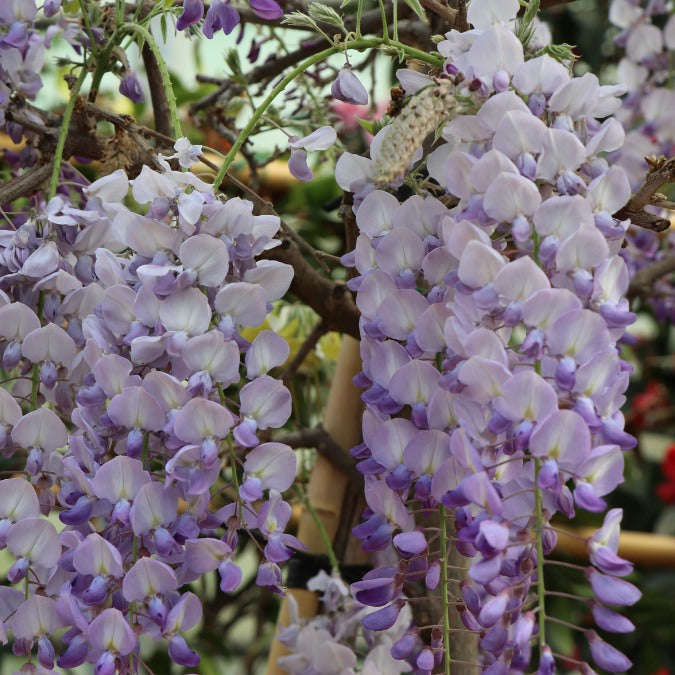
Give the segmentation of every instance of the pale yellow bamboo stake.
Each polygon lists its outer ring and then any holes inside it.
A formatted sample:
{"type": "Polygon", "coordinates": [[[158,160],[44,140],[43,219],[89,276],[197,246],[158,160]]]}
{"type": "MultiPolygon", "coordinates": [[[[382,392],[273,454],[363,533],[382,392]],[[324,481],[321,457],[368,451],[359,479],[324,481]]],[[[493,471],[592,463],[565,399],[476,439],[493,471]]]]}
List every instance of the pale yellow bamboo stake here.
{"type": "MultiPolygon", "coordinates": [[[[344,336],[333,380],[330,389],[324,417],[323,427],[345,451],[359,444],[361,436],[361,417],[362,407],[359,390],[351,380],[361,369],[361,360],[358,341],[348,336],[344,336]]],[[[308,485],[307,496],[332,541],[338,528],[348,478],[326,458],[318,454],[308,485]]],[[[300,519],[297,536],[307,546],[310,553],[326,553],[325,546],[312,517],[308,511],[303,510],[300,519]]],[[[318,607],[318,599],[315,593],[300,589],[290,589],[289,593],[295,598],[301,618],[310,618],[316,615],[318,607]]],[[[269,653],[266,675],[281,675],[287,672],[277,664],[277,659],[286,654],[287,650],[280,642],[274,640],[269,653]]],[[[289,602],[284,598],[277,621],[276,633],[289,623],[289,602]]]]}
{"type": "MultiPolygon", "coordinates": [[[[621,531],[618,550],[619,555],[640,566],[652,568],[675,568],[675,537],[635,531],[621,531]]],[[[585,558],[588,554],[586,543],[579,538],[585,539],[593,535],[595,529],[591,527],[563,528],[557,527],[558,539],[555,550],[577,557],[585,558]],[[564,534],[562,530],[569,532],[569,536],[564,534]]]]}

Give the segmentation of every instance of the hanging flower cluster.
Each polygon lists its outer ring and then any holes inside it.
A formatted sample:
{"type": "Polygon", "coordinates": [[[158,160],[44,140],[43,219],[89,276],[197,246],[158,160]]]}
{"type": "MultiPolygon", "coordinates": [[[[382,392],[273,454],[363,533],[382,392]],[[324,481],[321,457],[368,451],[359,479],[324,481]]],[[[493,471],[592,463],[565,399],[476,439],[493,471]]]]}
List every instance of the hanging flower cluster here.
{"type": "MultiPolygon", "coordinates": [[[[539,641],[539,674],[554,673],[555,661],[546,639],[544,557],[553,550],[557,538],[550,519],[558,513],[573,519],[576,508],[597,512],[607,508],[603,498],[623,480],[623,452],[635,446],[620,412],[631,367],[621,358],[616,345],[634,318],[624,298],[629,274],[619,253],[627,225],[611,216],[626,203],[632,190],[625,172],[602,157],[622,145],[625,131],[611,115],[620,105],[621,88],[601,86],[593,74],[572,78],[567,67],[547,54],[529,58],[512,28],[519,4],[515,2],[471,2],[468,16],[475,30],[448,33],[439,46],[450,80],[425,87],[423,78],[402,73],[407,91],[416,91],[409,104],[443,118],[440,102],[450,95],[462,103],[445,105],[444,141],[426,160],[427,173],[440,185],[443,202],[425,191],[403,200],[375,186],[403,177],[419,160],[430,117],[403,113],[374,138],[370,159],[343,155],[335,173],[342,188],[356,192],[356,221],[360,231],[354,252],[344,260],[360,274],[351,282],[361,314],[363,373],[356,378],[364,389],[363,444],[352,450],[366,479],[367,508],[354,532],[367,551],[385,551],[392,543],[399,556],[396,563],[377,568],[351,587],[358,601],[380,609],[368,617],[368,628],[385,629],[392,626],[407,603],[402,591],[405,582],[424,581],[430,593],[441,583],[441,599],[447,612],[447,509],[454,512],[453,546],[471,559],[470,582],[463,585],[462,621],[479,635],[484,672],[494,675],[529,671],[532,639],[539,641]],[[432,510],[440,511],[440,525],[416,525],[418,515],[427,523],[432,510]]],[[[613,510],[588,544],[591,565],[583,570],[596,598],[590,603],[598,626],[611,633],[632,630],[631,623],[607,606],[632,605],[641,595],[624,577],[633,567],[616,554],[621,511],[613,510]]],[[[413,625],[391,650],[418,673],[430,673],[443,662],[447,638],[440,619],[437,625],[413,625]]],[[[591,630],[586,634],[594,662],[609,672],[624,672],[631,662],[591,630]]]]}
{"type": "MultiPolygon", "coordinates": [[[[287,291],[293,274],[289,265],[255,258],[277,244],[278,217],[252,215],[252,203],[236,198],[223,202],[214,195],[213,188],[189,172],[175,171],[160,155],[156,171],[146,166],[132,182],[121,169],[89,185],[82,204],[72,204],[58,196],[14,230],[3,230],[0,240],[0,346],[3,386],[0,390],[0,447],[6,457],[25,456],[24,477],[0,480],[0,543],[15,559],[1,588],[3,635],[12,634],[15,654],[28,655],[34,648],[43,668],[72,668],[85,662],[94,663],[98,674],[128,669],[138,651],[139,633],[165,643],[174,662],[193,667],[200,660],[181,635],[201,619],[201,603],[193,593],[178,590],[208,572],[218,569],[222,591],[236,590],[243,576],[235,558],[242,529],[250,533],[262,553],[256,583],[280,593],[280,564],[302,543],[284,532],[292,507],[280,496],[295,480],[296,457],[287,445],[260,441],[257,432],[284,425],[291,412],[290,392],[268,372],[286,360],[290,347],[274,331],[264,330],[250,343],[241,336],[242,328],[260,326],[276,300],[287,291]],[[51,638],[62,627],[65,648],[58,653],[51,638]],[[125,206],[128,196],[141,206],[141,214],[125,206]],[[62,527],[43,517],[56,509],[62,527]]],[[[201,149],[180,139],[174,157],[189,168],[201,149]]]]}
{"type": "Polygon", "coordinates": [[[351,596],[349,588],[338,575],[330,576],[323,571],[307,582],[307,590],[321,593],[322,612],[308,621],[300,620],[295,599],[289,594],[291,622],[277,637],[292,653],[279,659],[279,665],[292,675],[332,672],[351,675],[357,666],[361,643],[365,643],[365,655],[358,672],[362,675],[397,675],[410,670],[407,664],[392,657],[391,645],[404,635],[410,620],[410,611],[407,607],[400,614],[397,621],[385,632],[376,627],[372,630],[369,625],[370,618],[376,613],[373,609],[358,602],[351,596]]]}
{"type": "MultiPolygon", "coordinates": [[[[675,17],[669,2],[629,2],[625,0],[615,0],[611,4],[609,18],[621,31],[615,39],[615,44],[626,51],[618,65],[617,78],[626,85],[628,92],[617,115],[626,130],[626,140],[620,151],[613,156],[613,160],[624,168],[634,190],[643,182],[648,168],[644,158],[654,156],[673,157],[675,153],[675,125],[672,112],[675,101],[675,92],[672,87],[672,61],[675,50],[675,17]]],[[[675,250],[675,236],[671,233],[661,236],[650,230],[640,229],[627,235],[627,247],[622,252],[632,278],[639,270],[672,255],[675,250]]],[[[675,296],[669,276],[661,276],[651,286],[648,301],[658,319],[664,321],[675,321],[675,296]]]]}

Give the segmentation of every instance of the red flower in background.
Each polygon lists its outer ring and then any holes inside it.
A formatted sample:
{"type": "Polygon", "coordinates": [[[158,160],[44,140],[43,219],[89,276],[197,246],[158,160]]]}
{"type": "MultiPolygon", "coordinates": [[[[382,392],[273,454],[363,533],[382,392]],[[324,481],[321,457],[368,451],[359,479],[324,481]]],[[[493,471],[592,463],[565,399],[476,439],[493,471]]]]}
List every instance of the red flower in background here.
{"type": "Polygon", "coordinates": [[[658,382],[650,381],[646,386],[643,392],[634,396],[627,414],[627,422],[633,429],[638,430],[653,426],[651,423],[655,415],[670,408],[670,403],[668,391],[664,385],[658,382]]]}
{"type": "Polygon", "coordinates": [[[656,486],[656,492],[660,499],[669,504],[675,504],[675,442],[668,447],[661,466],[664,478],[666,479],[666,482],[656,486]]]}

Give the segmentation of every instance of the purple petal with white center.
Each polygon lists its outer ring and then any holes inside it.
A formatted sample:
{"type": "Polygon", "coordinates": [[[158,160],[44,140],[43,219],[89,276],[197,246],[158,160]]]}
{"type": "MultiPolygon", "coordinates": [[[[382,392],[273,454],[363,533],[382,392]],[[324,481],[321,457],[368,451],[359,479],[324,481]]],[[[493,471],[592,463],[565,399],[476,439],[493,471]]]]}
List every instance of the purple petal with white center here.
{"type": "Polygon", "coordinates": [[[23,639],[30,640],[43,635],[50,636],[62,627],[63,623],[58,614],[55,600],[42,595],[33,595],[26,600],[16,611],[12,620],[12,628],[15,639],[19,640],[23,639]]]}
{"type": "Polygon", "coordinates": [[[203,334],[208,330],[211,319],[211,310],[207,297],[196,288],[189,288],[173,294],[159,303],[159,317],[166,330],[183,332],[190,336],[203,334]]]}
{"type": "Polygon", "coordinates": [[[244,282],[236,282],[227,285],[219,292],[215,299],[215,309],[219,314],[231,316],[234,323],[247,327],[259,326],[264,320],[267,314],[267,301],[263,289],[260,285],[244,282]]]}
{"type": "Polygon", "coordinates": [[[200,398],[190,400],[181,410],[177,412],[173,420],[174,432],[178,438],[187,443],[200,443],[203,439],[211,437],[222,439],[226,437],[236,420],[227,408],[215,402],[205,399],[200,398]]]}
{"type": "Polygon", "coordinates": [[[59,259],[59,255],[56,243],[52,242],[47,242],[38,248],[27,258],[19,271],[22,274],[29,277],[38,279],[46,276],[57,270],[59,259]]]}
{"type": "Polygon", "coordinates": [[[97,383],[109,398],[122,393],[133,368],[132,363],[127,359],[115,354],[106,354],[99,359],[93,366],[92,371],[95,377],[97,383]]]}
{"type": "Polygon", "coordinates": [[[287,342],[282,337],[272,330],[263,330],[256,336],[246,354],[245,363],[247,370],[247,379],[252,380],[266,374],[273,368],[284,364],[288,358],[290,352],[290,348],[287,342]]]}
{"type": "Polygon", "coordinates": [[[270,302],[280,299],[285,295],[289,288],[292,281],[294,272],[292,266],[277,261],[269,260],[257,260],[255,266],[249,269],[244,273],[243,280],[249,283],[258,285],[262,287],[266,300],[270,302]]]}
{"type": "Polygon", "coordinates": [[[216,330],[212,330],[206,333],[189,339],[183,347],[182,354],[183,359],[192,372],[204,371],[210,374],[214,379],[225,387],[239,380],[239,347],[233,340],[226,341],[222,333],[216,330]]]}
{"type": "Polygon", "coordinates": [[[129,514],[130,522],[134,534],[139,535],[169,524],[176,520],[178,504],[178,494],[172,489],[163,487],[160,483],[149,482],[141,486],[135,498],[129,514]]]}
{"type": "Polygon", "coordinates": [[[494,279],[493,284],[498,293],[510,301],[517,301],[524,302],[538,291],[550,288],[550,282],[541,268],[528,256],[524,256],[504,265],[494,279]]]}
{"type": "Polygon", "coordinates": [[[504,260],[500,254],[491,247],[473,239],[467,245],[461,255],[458,271],[458,278],[465,284],[471,288],[479,289],[495,279],[498,273],[504,266],[504,260]]]}
{"type": "Polygon", "coordinates": [[[429,306],[427,299],[418,291],[410,289],[403,289],[395,292],[384,299],[378,310],[380,318],[379,326],[383,334],[397,340],[406,340],[414,330],[417,320],[420,316],[429,306]]]}
{"type": "Polygon", "coordinates": [[[23,478],[11,478],[0,481],[0,518],[7,519],[13,522],[17,522],[28,518],[37,519],[40,512],[38,497],[32,484],[23,478]]]}
{"type": "Polygon", "coordinates": [[[48,453],[67,444],[68,434],[66,427],[59,417],[49,408],[43,407],[28,413],[21,418],[15,425],[11,435],[13,442],[24,448],[40,448],[48,453]]]}
{"type": "Polygon", "coordinates": [[[450,439],[447,433],[436,430],[423,430],[415,434],[404,450],[403,457],[404,464],[418,477],[425,475],[433,476],[439,468],[450,456],[450,439]]]}
{"type": "Polygon", "coordinates": [[[360,231],[372,238],[376,237],[392,229],[392,219],[400,207],[398,200],[392,194],[379,190],[370,193],[365,197],[356,213],[356,220],[360,231]]]}
{"type": "Polygon", "coordinates": [[[143,464],[139,460],[121,456],[117,456],[101,465],[92,480],[92,491],[97,497],[108,500],[114,503],[120,500],[133,500],[142,486],[150,481],[150,474],[143,469],[143,464]]]}
{"type": "Polygon", "coordinates": [[[438,387],[439,372],[427,361],[413,360],[402,367],[393,376],[390,383],[390,394],[397,403],[413,405],[418,404],[426,404],[438,387]]]}
{"type": "Polygon", "coordinates": [[[296,455],[290,447],[281,443],[270,442],[262,444],[252,450],[246,457],[244,464],[245,475],[254,477],[260,480],[260,486],[264,489],[272,489],[282,492],[290,487],[295,477],[297,465],[296,455]]]}
{"type": "Polygon", "coordinates": [[[187,540],[185,544],[185,560],[189,569],[200,574],[202,574],[217,569],[222,562],[232,554],[232,550],[230,546],[224,542],[218,539],[208,538],[198,538],[200,539],[187,540]]]}
{"type": "Polygon", "coordinates": [[[503,70],[510,74],[514,73],[524,62],[523,49],[521,42],[516,37],[513,32],[504,26],[498,25],[489,28],[478,35],[468,53],[468,59],[477,77],[487,76],[491,78],[498,70],[503,70]]]}
{"type": "Polygon", "coordinates": [[[493,141],[493,148],[502,152],[514,162],[521,153],[539,153],[546,133],[546,126],[543,122],[528,111],[518,110],[509,110],[505,114],[498,126],[493,141]]]}
{"type": "Polygon", "coordinates": [[[24,356],[34,363],[40,363],[46,361],[51,361],[70,367],[77,351],[74,339],[60,327],[55,324],[51,323],[43,327],[30,332],[24,339],[22,347],[22,352],[24,356]]]}
{"type": "Polygon", "coordinates": [[[546,332],[548,346],[553,354],[572,357],[580,366],[597,354],[607,349],[610,343],[610,337],[604,319],[596,313],[585,309],[569,311],[559,317],[546,332]]]}
{"type": "Polygon", "coordinates": [[[279,381],[267,376],[262,376],[244,385],[240,393],[240,415],[249,417],[256,420],[258,429],[277,428],[283,425],[291,415],[291,395],[287,388],[279,381]]]}
{"type": "Polygon", "coordinates": [[[325,150],[332,146],[338,138],[334,128],[330,126],[325,126],[316,130],[307,136],[293,141],[289,141],[289,147],[294,148],[302,148],[308,151],[325,150]]]}
{"type": "Polygon", "coordinates": [[[581,416],[576,412],[569,410],[557,410],[548,417],[539,423],[532,434],[529,443],[530,451],[535,457],[555,459],[562,468],[576,472],[589,457],[591,448],[591,439],[588,427],[581,416]]]}
{"type": "Polygon", "coordinates": [[[219,287],[227,276],[229,265],[229,254],[227,245],[224,241],[206,234],[197,234],[187,239],[181,244],[178,255],[185,268],[193,270],[197,275],[197,279],[201,285],[209,287],[219,287]]]}
{"type": "Polygon", "coordinates": [[[111,420],[116,424],[123,427],[141,429],[148,431],[160,431],[166,422],[166,415],[156,400],[150,393],[140,386],[131,386],[124,389],[122,393],[113,397],[108,407],[107,412],[111,420]]]}
{"type": "Polygon", "coordinates": [[[128,602],[143,601],[151,596],[166,594],[178,588],[178,582],[174,571],[166,564],[158,560],[148,557],[143,557],[138,560],[124,576],[122,589],[124,597],[128,602]]]}
{"type": "Polygon", "coordinates": [[[558,397],[552,386],[532,369],[526,369],[518,372],[509,379],[503,386],[503,395],[494,401],[494,406],[504,417],[515,422],[523,420],[539,421],[556,411],[558,407],[558,397]]]}
{"type": "Polygon", "coordinates": [[[340,71],[336,79],[331,86],[331,93],[335,99],[345,102],[357,105],[367,105],[369,100],[367,91],[358,78],[349,67],[345,66],[340,71]]]}
{"type": "Polygon", "coordinates": [[[600,497],[610,493],[623,481],[624,458],[621,449],[615,445],[605,445],[594,448],[587,460],[579,470],[578,474],[581,479],[592,485],[593,491],[600,497]]]}
{"type": "Polygon", "coordinates": [[[520,215],[531,216],[542,201],[535,183],[522,176],[506,173],[498,176],[485,193],[483,203],[483,208],[486,214],[495,220],[501,222],[510,222],[520,215]]]}
{"type": "Polygon", "coordinates": [[[122,576],[124,572],[121,556],[117,548],[96,533],[91,533],[75,549],[73,557],[73,566],[80,574],[95,575],[105,575],[118,578],[122,576]]]}
{"type": "Polygon", "coordinates": [[[527,61],[517,69],[512,78],[512,84],[516,89],[525,94],[531,94],[537,91],[549,96],[571,78],[566,67],[550,56],[546,54],[527,61]]]}
{"type": "Polygon", "coordinates": [[[467,388],[467,394],[480,403],[486,403],[503,394],[503,387],[512,375],[502,364],[477,356],[471,356],[461,367],[459,374],[459,379],[467,388]]]}
{"type": "Polygon", "coordinates": [[[101,650],[108,650],[113,651],[123,656],[130,654],[136,648],[137,640],[132,628],[126,621],[122,612],[114,608],[107,608],[90,623],[88,634],[90,642],[93,646],[101,650]]]}
{"type": "Polygon", "coordinates": [[[582,226],[573,234],[564,240],[558,248],[556,256],[556,266],[560,272],[567,272],[580,269],[592,269],[598,266],[608,258],[609,250],[606,239],[597,228],[593,227],[582,226]]]}
{"type": "Polygon", "coordinates": [[[545,180],[553,180],[562,172],[567,170],[576,171],[586,158],[586,149],[574,134],[564,129],[551,128],[547,130],[547,136],[544,141],[543,150],[539,157],[537,165],[537,178],[545,180]]]}
{"type": "Polygon", "coordinates": [[[61,545],[55,528],[50,522],[37,518],[26,518],[12,525],[7,532],[6,541],[7,547],[17,558],[22,557],[45,568],[49,568],[56,564],[61,555],[61,545]]]}

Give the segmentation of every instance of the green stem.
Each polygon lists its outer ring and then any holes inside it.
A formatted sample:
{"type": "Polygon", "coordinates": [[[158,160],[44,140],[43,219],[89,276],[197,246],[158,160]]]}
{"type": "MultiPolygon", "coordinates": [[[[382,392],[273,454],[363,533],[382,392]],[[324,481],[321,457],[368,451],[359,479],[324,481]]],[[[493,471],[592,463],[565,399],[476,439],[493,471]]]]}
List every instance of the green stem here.
{"type": "Polygon", "coordinates": [[[384,5],[383,0],[378,0],[381,15],[382,23],[383,37],[386,44],[388,44],[390,40],[389,35],[388,24],[386,16],[386,13],[384,5]]]}
{"type": "Polygon", "coordinates": [[[443,59],[400,43],[395,43],[379,38],[368,38],[347,41],[339,46],[330,47],[308,58],[297,66],[280,81],[260,104],[225,157],[222,165],[214,181],[214,185],[219,186],[223,181],[237,154],[261,118],[277,96],[285,90],[290,83],[312,66],[336,53],[351,49],[359,51],[385,46],[395,47],[412,57],[435,66],[440,66],[443,59]]]}
{"type": "Polygon", "coordinates": [[[441,558],[441,594],[443,618],[443,636],[444,658],[444,671],[445,675],[450,675],[450,635],[451,631],[449,610],[450,611],[448,592],[448,547],[447,524],[447,515],[445,507],[439,504],[440,524],[440,545],[442,557],[441,558]]]}
{"type": "MultiPolygon", "coordinates": [[[[31,404],[32,411],[38,410],[37,409],[39,386],[39,364],[33,364],[32,371],[31,404]]],[[[37,315],[41,323],[43,313],[44,301],[44,293],[40,290],[38,297],[37,315]]]]}
{"type": "Polygon", "coordinates": [[[546,644],[546,624],[545,601],[544,562],[543,543],[543,536],[544,526],[542,496],[541,489],[538,487],[537,482],[541,466],[539,458],[534,458],[535,466],[535,522],[537,557],[537,592],[539,609],[538,614],[539,629],[538,638],[540,657],[546,644]]]}
{"type": "Polygon", "coordinates": [[[66,141],[73,111],[82,85],[87,74],[87,69],[83,66],[70,94],[70,97],[65,109],[54,155],[54,164],[50,181],[47,202],[55,196],[58,185],[58,180],[66,141]]]}
{"type": "Polygon", "coordinates": [[[170,76],[165,62],[154,38],[148,29],[139,24],[127,23],[122,25],[122,29],[128,32],[134,32],[141,36],[148,44],[156,59],[162,82],[165,91],[170,112],[172,129],[174,138],[180,138],[183,136],[180,122],[178,114],[177,103],[170,76]]]}
{"type": "Polygon", "coordinates": [[[392,22],[393,40],[398,42],[398,0],[393,0],[393,9],[392,22]]]}
{"type": "Polygon", "coordinates": [[[95,59],[96,57],[96,52],[97,52],[95,39],[88,11],[85,5],[84,0],[79,0],[80,9],[88,36],[91,44],[90,50],[95,59]]]}
{"type": "Polygon", "coordinates": [[[335,572],[339,571],[339,562],[335,553],[329,536],[318,514],[305,493],[298,488],[298,492],[305,507],[309,512],[317,528],[327,553],[333,571],[335,572]]]}
{"type": "Polygon", "coordinates": [[[361,38],[361,19],[362,17],[364,0],[357,0],[356,23],[356,28],[355,33],[357,38],[361,38]]]}

